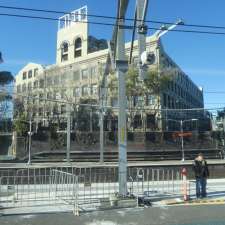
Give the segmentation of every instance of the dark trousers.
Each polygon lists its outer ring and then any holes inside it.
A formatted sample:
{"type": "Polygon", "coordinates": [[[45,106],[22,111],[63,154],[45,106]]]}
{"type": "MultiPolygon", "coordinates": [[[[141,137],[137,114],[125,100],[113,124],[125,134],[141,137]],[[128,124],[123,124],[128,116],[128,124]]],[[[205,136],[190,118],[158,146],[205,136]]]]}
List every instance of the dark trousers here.
{"type": "Polygon", "coordinates": [[[207,193],[206,192],[206,186],[207,182],[206,178],[196,178],[196,197],[198,198],[202,198],[206,197],[207,193]]]}

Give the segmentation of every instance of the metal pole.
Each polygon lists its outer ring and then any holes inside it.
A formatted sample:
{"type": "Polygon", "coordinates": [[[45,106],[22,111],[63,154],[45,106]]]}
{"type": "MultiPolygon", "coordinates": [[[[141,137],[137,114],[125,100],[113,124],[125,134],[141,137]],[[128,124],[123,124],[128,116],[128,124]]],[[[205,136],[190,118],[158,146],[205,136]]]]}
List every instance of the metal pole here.
{"type": "Polygon", "coordinates": [[[184,147],[183,134],[183,122],[181,119],[180,123],[181,133],[181,143],[182,157],[182,161],[186,160],[185,159],[184,152],[184,147]]]}
{"type": "Polygon", "coordinates": [[[126,95],[125,76],[124,72],[126,71],[127,67],[127,63],[125,56],[125,50],[124,31],[123,27],[124,23],[124,19],[120,19],[118,22],[119,26],[118,29],[117,44],[116,73],[118,78],[119,88],[118,93],[119,91],[118,100],[119,105],[118,126],[118,130],[119,164],[119,192],[120,196],[126,196],[127,194],[127,140],[126,119],[126,95]]]}
{"type": "Polygon", "coordinates": [[[101,107],[100,112],[100,119],[99,117],[100,121],[100,163],[103,163],[104,161],[104,120],[103,107],[101,107]]]}
{"type": "Polygon", "coordinates": [[[29,140],[28,155],[28,163],[26,164],[30,165],[31,163],[31,142],[32,128],[32,122],[30,117],[29,124],[29,133],[28,131],[29,136],[29,140]]]}
{"type": "Polygon", "coordinates": [[[144,79],[144,76],[141,61],[141,57],[142,53],[146,50],[146,41],[147,27],[144,23],[143,19],[145,18],[145,15],[142,14],[145,14],[147,5],[148,5],[148,1],[146,0],[137,0],[136,5],[137,3],[137,19],[138,37],[138,44],[139,62],[139,75],[141,79],[144,79]]]}
{"type": "Polygon", "coordinates": [[[70,146],[71,130],[71,112],[70,105],[68,102],[66,106],[67,110],[66,109],[67,113],[67,144],[66,159],[69,164],[70,162],[70,146]]]}
{"type": "Polygon", "coordinates": [[[90,109],[90,130],[91,134],[93,131],[92,118],[93,118],[92,111],[92,106],[90,109]]]}

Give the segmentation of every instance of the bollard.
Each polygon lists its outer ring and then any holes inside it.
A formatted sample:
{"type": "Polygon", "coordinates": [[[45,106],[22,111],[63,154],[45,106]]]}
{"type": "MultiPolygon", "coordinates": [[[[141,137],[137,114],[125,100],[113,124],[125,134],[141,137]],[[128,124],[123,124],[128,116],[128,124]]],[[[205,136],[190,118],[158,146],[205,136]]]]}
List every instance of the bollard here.
{"type": "Polygon", "coordinates": [[[182,182],[183,196],[184,201],[188,201],[189,199],[188,191],[187,182],[187,170],[186,168],[182,168],[181,172],[182,178],[182,182]]]}

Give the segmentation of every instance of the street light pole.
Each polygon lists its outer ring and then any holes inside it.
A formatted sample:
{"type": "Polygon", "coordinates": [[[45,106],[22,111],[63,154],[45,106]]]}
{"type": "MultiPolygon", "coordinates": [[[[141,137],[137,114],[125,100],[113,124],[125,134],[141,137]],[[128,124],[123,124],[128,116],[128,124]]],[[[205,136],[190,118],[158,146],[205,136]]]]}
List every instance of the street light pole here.
{"type": "Polygon", "coordinates": [[[69,164],[70,162],[70,146],[71,130],[71,113],[70,104],[68,103],[66,104],[67,118],[67,144],[66,159],[69,164]]]}
{"type": "Polygon", "coordinates": [[[180,127],[180,131],[181,135],[180,133],[181,139],[181,144],[182,158],[182,162],[186,161],[185,160],[184,144],[183,133],[183,126],[184,122],[193,121],[197,121],[198,119],[183,120],[168,119],[168,120],[173,121],[178,123],[179,121],[180,127]]]}
{"type": "Polygon", "coordinates": [[[29,140],[28,155],[28,160],[27,164],[30,165],[31,163],[31,143],[32,129],[32,122],[30,117],[29,124],[29,133],[28,131],[29,136],[29,140]]]}
{"type": "Polygon", "coordinates": [[[181,143],[182,157],[182,161],[184,162],[185,161],[184,150],[184,146],[183,133],[183,120],[180,120],[180,124],[181,134],[181,143]]]}
{"type": "Polygon", "coordinates": [[[99,120],[100,124],[100,163],[103,163],[104,161],[104,120],[103,107],[101,107],[100,110],[99,120]]]}

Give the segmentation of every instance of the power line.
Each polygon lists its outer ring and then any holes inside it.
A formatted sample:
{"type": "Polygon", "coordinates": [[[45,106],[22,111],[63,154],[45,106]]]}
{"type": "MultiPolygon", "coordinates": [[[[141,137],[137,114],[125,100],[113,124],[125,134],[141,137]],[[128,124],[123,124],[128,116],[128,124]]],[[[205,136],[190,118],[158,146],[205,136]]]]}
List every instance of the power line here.
{"type": "MultiPolygon", "coordinates": [[[[36,16],[28,15],[14,14],[4,13],[0,13],[0,16],[16,17],[19,18],[36,19],[45,20],[58,21],[58,18],[48,17],[36,16]]],[[[174,29],[172,30],[168,30],[169,32],[173,32],[190,33],[202,34],[215,35],[225,35],[225,32],[204,31],[196,30],[190,30],[178,29],[174,29]]],[[[119,26],[119,25],[111,23],[96,22],[90,21],[77,21],[77,23],[84,23],[96,25],[111,26],[119,26]]],[[[148,30],[156,30],[154,31],[160,30],[164,31],[166,29],[164,28],[160,28],[148,27],[148,30]]],[[[133,30],[134,26],[130,25],[124,25],[123,27],[124,29],[133,30]]],[[[69,20],[67,20],[73,22],[75,21],[69,20]]]]}
{"type": "MultiPolygon", "coordinates": [[[[23,7],[8,6],[0,5],[0,8],[7,9],[20,10],[25,11],[40,12],[58,14],[71,14],[71,12],[65,11],[50,10],[44,9],[29,8],[23,7]]],[[[179,26],[190,27],[206,28],[217,29],[225,29],[225,26],[206,25],[200,24],[182,24],[179,26]]],[[[98,18],[111,19],[121,19],[114,16],[110,16],[91,14],[87,14],[88,17],[98,18]]],[[[175,23],[173,22],[164,21],[152,20],[144,20],[145,23],[165,24],[169,25],[173,25],[175,23]]],[[[129,21],[134,21],[134,19],[132,18],[124,18],[124,20],[129,21]]],[[[137,21],[141,21],[143,20],[138,20],[137,18],[137,21]]],[[[79,15],[84,15],[82,14],[76,14],[79,15]]]]}
{"type": "Polygon", "coordinates": [[[204,94],[225,94],[225,92],[223,91],[207,91],[205,92],[204,90],[204,94]]]}

